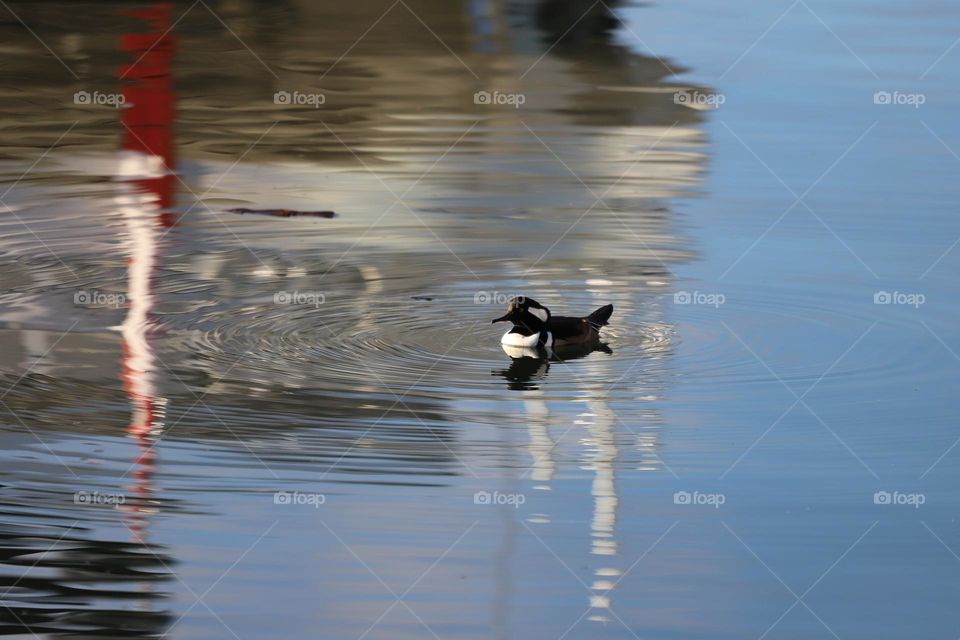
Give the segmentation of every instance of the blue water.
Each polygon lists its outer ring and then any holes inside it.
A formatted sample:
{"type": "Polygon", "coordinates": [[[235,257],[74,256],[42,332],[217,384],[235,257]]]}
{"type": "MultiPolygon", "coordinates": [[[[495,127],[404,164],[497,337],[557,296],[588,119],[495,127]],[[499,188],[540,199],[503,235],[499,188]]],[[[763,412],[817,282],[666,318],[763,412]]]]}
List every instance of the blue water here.
{"type": "Polygon", "coordinates": [[[127,4],[99,3],[80,16],[70,4],[11,3],[4,33],[0,245],[0,450],[0,634],[29,637],[642,638],[946,638],[958,636],[957,404],[960,334],[955,326],[960,132],[956,124],[960,13],[948,3],[683,2],[642,5],[368,2],[328,9],[304,3],[143,5],[147,13],[127,16],[127,4]],[[601,350],[548,360],[512,359],[498,344],[503,325],[491,325],[511,295],[532,296],[559,315],[582,315],[607,302],[616,307],[601,350]],[[125,97],[127,108],[75,102],[77,91],[125,97]],[[229,212],[235,209],[336,212],[336,218],[229,212]],[[283,104],[276,92],[323,97],[323,104],[283,104]],[[499,105],[475,101],[477,91],[501,96],[499,105]]]}

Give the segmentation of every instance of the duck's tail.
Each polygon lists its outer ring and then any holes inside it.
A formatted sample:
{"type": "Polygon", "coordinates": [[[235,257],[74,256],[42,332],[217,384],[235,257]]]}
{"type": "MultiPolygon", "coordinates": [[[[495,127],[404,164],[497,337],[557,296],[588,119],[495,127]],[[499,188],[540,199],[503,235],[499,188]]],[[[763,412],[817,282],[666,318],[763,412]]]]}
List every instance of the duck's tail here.
{"type": "Polygon", "coordinates": [[[598,329],[603,326],[607,325],[610,318],[613,312],[613,304],[608,304],[592,312],[586,319],[592,326],[598,329]]]}

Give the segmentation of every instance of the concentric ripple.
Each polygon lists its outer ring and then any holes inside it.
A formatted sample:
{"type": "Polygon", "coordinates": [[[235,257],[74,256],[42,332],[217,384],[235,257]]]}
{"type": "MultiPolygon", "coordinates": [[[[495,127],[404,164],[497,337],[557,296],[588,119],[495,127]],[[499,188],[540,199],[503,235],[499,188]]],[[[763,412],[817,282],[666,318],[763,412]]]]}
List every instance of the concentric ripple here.
{"type": "MultiPolygon", "coordinates": [[[[496,382],[490,380],[490,370],[511,362],[498,343],[503,326],[490,327],[490,319],[500,309],[453,294],[432,296],[429,301],[400,293],[367,298],[330,296],[320,304],[284,304],[262,296],[242,304],[225,305],[205,312],[201,322],[182,327],[174,317],[167,327],[171,349],[192,353],[213,378],[249,376],[253,379],[291,387],[336,390],[377,390],[383,393],[441,394],[452,397],[497,392],[496,382]]],[[[613,383],[616,371],[643,357],[652,358],[670,348],[673,332],[668,326],[656,322],[640,323],[632,331],[612,330],[605,335],[611,353],[596,352],[585,359],[567,363],[571,368],[591,368],[594,362],[603,364],[613,383]]],[[[586,374],[581,370],[560,383],[560,390],[586,374]]]]}

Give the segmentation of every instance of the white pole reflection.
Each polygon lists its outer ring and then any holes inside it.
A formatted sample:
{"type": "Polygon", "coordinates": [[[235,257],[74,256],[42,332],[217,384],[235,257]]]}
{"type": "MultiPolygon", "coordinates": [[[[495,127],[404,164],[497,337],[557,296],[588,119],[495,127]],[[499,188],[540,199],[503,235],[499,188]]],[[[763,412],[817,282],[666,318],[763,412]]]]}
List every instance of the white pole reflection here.
{"type": "MultiPolygon", "coordinates": [[[[619,452],[614,431],[616,419],[603,396],[590,392],[588,403],[589,411],[581,414],[579,422],[586,425],[590,438],[583,443],[592,451],[588,468],[594,471],[591,493],[593,500],[593,513],[591,523],[591,554],[599,556],[616,556],[620,552],[615,536],[619,499],[617,494],[616,467],[619,452]]],[[[606,622],[610,620],[603,611],[611,607],[611,592],[615,583],[610,579],[620,575],[620,570],[612,565],[611,559],[594,571],[594,581],[591,587],[594,593],[590,598],[590,608],[597,610],[589,616],[589,620],[606,622]]]]}
{"type": "MultiPolygon", "coordinates": [[[[131,404],[131,417],[127,432],[138,444],[132,475],[133,481],[127,491],[133,499],[123,505],[127,528],[131,531],[135,544],[148,545],[147,533],[151,515],[157,511],[154,505],[154,477],[157,467],[156,438],[162,429],[167,400],[159,394],[156,374],[158,361],[150,338],[156,327],[150,315],[155,303],[152,285],[159,252],[159,238],[163,232],[160,215],[160,206],[154,194],[139,189],[133,182],[122,182],[116,202],[126,224],[127,234],[125,250],[128,256],[127,314],[120,328],[123,343],[122,376],[124,387],[131,404]]],[[[157,160],[138,153],[124,152],[118,173],[121,180],[143,179],[157,160]]],[[[140,588],[145,597],[137,602],[136,609],[152,610],[152,581],[145,581],[140,588]]]]}

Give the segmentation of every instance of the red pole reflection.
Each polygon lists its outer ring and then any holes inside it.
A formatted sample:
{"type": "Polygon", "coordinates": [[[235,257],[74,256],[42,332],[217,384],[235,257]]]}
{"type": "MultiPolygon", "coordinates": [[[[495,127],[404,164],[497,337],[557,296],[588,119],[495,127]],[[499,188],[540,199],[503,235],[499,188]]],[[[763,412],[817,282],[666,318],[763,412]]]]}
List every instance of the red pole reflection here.
{"type": "Polygon", "coordinates": [[[135,181],[142,191],[156,195],[162,222],[167,227],[176,223],[176,215],[166,212],[172,206],[175,191],[173,126],[175,119],[175,95],[172,73],[175,37],[172,30],[173,7],[171,3],[161,2],[144,9],[126,11],[126,15],[144,20],[150,31],[139,33],[130,33],[122,36],[121,45],[123,51],[129,53],[131,62],[120,70],[120,79],[129,81],[123,88],[126,108],[121,110],[123,129],[123,149],[162,161],[160,174],[141,177],[135,181]]]}
{"type": "Polygon", "coordinates": [[[122,375],[124,388],[131,402],[132,414],[127,433],[137,440],[139,452],[134,464],[132,498],[127,507],[129,527],[138,542],[143,543],[152,507],[153,479],[157,467],[156,435],[162,427],[166,401],[159,393],[156,376],[158,362],[152,340],[157,325],[151,316],[155,301],[153,292],[154,274],[160,259],[160,242],[165,228],[176,224],[175,214],[171,213],[175,192],[173,124],[175,116],[175,95],[172,76],[175,37],[172,33],[172,4],[165,2],[124,14],[144,21],[147,31],[122,35],[121,46],[131,61],[119,71],[119,76],[124,85],[125,108],[121,110],[123,138],[117,177],[121,180],[116,203],[127,224],[128,283],[127,292],[128,311],[121,328],[123,342],[122,375]]]}

